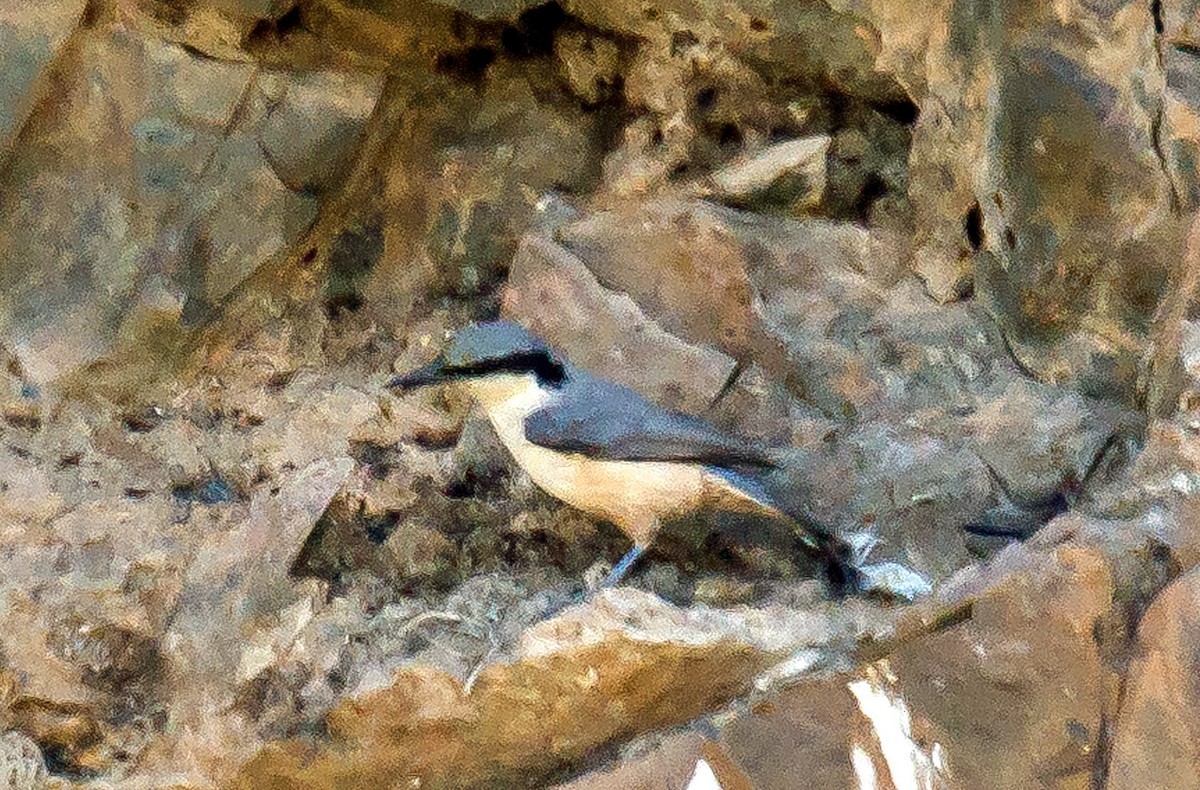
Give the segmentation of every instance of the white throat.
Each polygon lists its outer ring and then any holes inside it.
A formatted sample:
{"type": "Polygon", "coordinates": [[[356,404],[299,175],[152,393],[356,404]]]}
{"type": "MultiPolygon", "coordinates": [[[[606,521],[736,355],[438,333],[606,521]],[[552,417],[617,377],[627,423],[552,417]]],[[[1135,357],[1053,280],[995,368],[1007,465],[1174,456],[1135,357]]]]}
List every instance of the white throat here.
{"type": "Polygon", "coordinates": [[[524,423],[527,416],[548,404],[554,398],[554,393],[539,386],[533,374],[497,374],[465,382],[466,389],[480,404],[502,440],[512,452],[516,453],[519,446],[525,444],[524,423]]]}

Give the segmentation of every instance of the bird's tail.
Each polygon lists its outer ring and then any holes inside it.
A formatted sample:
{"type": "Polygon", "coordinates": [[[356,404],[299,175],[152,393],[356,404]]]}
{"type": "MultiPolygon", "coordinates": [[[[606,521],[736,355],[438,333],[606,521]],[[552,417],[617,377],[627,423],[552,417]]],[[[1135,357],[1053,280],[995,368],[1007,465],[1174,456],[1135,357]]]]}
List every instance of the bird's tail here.
{"type": "Polygon", "coordinates": [[[767,484],[758,475],[724,468],[711,468],[710,472],[723,484],[718,495],[719,503],[730,509],[762,513],[781,519],[798,528],[796,532],[803,544],[823,560],[826,579],[831,589],[836,595],[843,596],[864,591],[864,577],[857,565],[855,549],[839,536],[836,530],[819,520],[803,505],[784,506],[778,497],[772,495],[767,484]]]}

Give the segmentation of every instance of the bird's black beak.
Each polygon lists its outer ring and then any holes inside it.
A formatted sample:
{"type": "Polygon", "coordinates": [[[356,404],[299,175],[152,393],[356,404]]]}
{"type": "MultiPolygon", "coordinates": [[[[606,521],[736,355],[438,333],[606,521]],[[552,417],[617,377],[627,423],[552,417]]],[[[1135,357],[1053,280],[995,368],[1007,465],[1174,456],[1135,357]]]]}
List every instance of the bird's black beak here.
{"type": "Polygon", "coordinates": [[[385,385],[390,389],[405,391],[427,386],[445,383],[453,378],[448,373],[443,362],[439,359],[434,362],[403,375],[393,376],[385,385]]]}

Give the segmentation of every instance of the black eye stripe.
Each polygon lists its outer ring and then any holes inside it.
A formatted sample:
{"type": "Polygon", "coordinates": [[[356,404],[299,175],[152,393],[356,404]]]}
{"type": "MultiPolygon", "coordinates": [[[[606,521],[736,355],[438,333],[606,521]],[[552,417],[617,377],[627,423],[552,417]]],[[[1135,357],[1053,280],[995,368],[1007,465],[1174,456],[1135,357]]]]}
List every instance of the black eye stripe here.
{"type": "Polygon", "coordinates": [[[447,366],[445,370],[450,373],[462,376],[480,376],[503,371],[518,373],[534,373],[540,383],[556,386],[565,378],[565,368],[545,352],[536,351],[514,355],[508,357],[484,360],[464,365],[447,366]]]}

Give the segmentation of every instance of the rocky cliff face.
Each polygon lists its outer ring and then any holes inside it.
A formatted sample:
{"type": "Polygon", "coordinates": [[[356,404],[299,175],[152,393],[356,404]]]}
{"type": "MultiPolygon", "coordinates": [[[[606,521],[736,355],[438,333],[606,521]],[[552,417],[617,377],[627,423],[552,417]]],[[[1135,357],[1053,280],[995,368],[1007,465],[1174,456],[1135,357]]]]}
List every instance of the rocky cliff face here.
{"type": "Polygon", "coordinates": [[[0,7],[0,671],[0,783],[12,787],[657,787],[1172,787],[1196,786],[1193,604],[1200,480],[1200,334],[1192,304],[1199,284],[1200,11],[1185,3],[841,0],[257,0],[53,0],[0,7]],[[497,315],[520,321],[585,368],[781,451],[780,489],[871,552],[931,582],[920,600],[828,599],[790,530],[714,513],[672,523],[626,587],[579,603],[579,593],[628,548],[619,532],[550,500],[516,468],[475,411],[451,391],[394,397],[381,387],[388,374],[431,359],[453,327],[497,315]]]}

